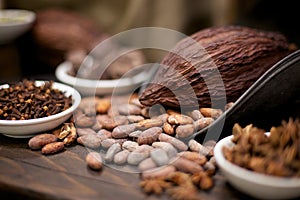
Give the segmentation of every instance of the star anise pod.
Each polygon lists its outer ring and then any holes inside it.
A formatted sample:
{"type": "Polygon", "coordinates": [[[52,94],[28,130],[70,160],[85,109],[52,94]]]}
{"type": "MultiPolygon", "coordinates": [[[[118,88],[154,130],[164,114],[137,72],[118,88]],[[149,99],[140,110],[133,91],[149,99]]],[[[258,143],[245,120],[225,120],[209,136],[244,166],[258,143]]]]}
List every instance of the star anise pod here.
{"type": "Polygon", "coordinates": [[[208,190],[212,188],[214,183],[213,184],[213,180],[207,173],[203,172],[204,173],[200,173],[192,175],[191,178],[192,182],[197,186],[203,190],[208,190]]]}
{"type": "Polygon", "coordinates": [[[140,185],[143,189],[143,191],[149,194],[153,194],[152,193],[156,194],[160,194],[166,189],[171,187],[172,185],[171,183],[166,181],[162,179],[146,179],[142,181],[141,180],[140,185]]]}
{"type": "Polygon", "coordinates": [[[176,186],[178,187],[174,187],[167,190],[167,192],[170,196],[172,199],[177,200],[198,200],[201,198],[197,195],[197,191],[195,187],[190,187],[180,186],[176,186]]]}

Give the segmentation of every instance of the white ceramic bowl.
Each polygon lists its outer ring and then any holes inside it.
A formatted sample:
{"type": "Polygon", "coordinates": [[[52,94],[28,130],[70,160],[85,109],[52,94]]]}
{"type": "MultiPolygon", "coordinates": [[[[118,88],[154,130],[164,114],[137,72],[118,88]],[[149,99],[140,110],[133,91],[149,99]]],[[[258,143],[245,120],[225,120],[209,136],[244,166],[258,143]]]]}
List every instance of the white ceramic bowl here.
{"type": "MultiPolygon", "coordinates": [[[[20,120],[0,120],[0,133],[9,137],[22,138],[31,137],[36,134],[41,132],[50,130],[58,126],[63,123],[72,115],[74,110],[78,107],[81,101],[81,97],[78,91],[69,86],[59,83],[54,82],[52,87],[59,90],[65,92],[66,97],[72,95],[72,106],[66,110],[62,112],[46,117],[36,119],[20,120]]],[[[44,83],[44,81],[35,81],[36,85],[38,86],[44,83]]],[[[9,87],[8,84],[0,86],[0,88],[9,87]]]]}
{"type": "Polygon", "coordinates": [[[60,64],[56,69],[55,74],[57,79],[62,82],[72,86],[78,90],[81,94],[86,96],[91,95],[105,95],[114,93],[123,93],[132,92],[140,86],[147,80],[152,77],[154,71],[143,71],[137,74],[132,77],[125,78],[112,80],[98,80],[84,79],[72,76],[68,74],[68,73],[72,67],[72,63],[67,61],[60,64]]]}
{"type": "Polygon", "coordinates": [[[253,197],[260,199],[284,199],[295,198],[300,196],[300,178],[294,178],[278,177],[266,175],[245,169],[234,164],[225,159],[222,149],[225,146],[230,148],[235,145],[231,140],[233,136],[228,136],[217,143],[214,149],[214,155],[217,163],[222,172],[232,186],[245,193],[253,197]]]}
{"type": "Polygon", "coordinates": [[[23,34],[31,28],[36,17],[35,13],[32,11],[27,10],[11,9],[2,9],[4,10],[0,10],[0,44],[4,44],[12,41],[23,34]]]}

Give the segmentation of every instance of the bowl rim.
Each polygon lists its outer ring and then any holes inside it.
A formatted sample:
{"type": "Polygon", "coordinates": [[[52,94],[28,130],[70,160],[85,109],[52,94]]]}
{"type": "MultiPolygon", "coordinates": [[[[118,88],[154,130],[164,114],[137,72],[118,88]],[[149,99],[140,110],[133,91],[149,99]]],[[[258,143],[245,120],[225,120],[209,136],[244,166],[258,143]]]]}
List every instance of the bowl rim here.
{"type": "Polygon", "coordinates": [[[0,27],[10,27],[15,26],[28,24],[33,23],[36,19],[36,15],[34,11],[23,9],[0,9],[0,19],[1,17],[1,13],[4,14],[9,13],[7,14],[20,13],[25,13],[24,20],[15,22],[4,23],[0,23],[0,27]]]}
{"type": "MultiPolygon", "coordinates": [[[[43,123],[57,119],[67,115],[71,113],[77,109],[81,101],[81,97],[78,91],[71,87],[67,85],[61,83],[55,82],[53,82],[53,88],[58,89],[63,92],[69,96],[72,95],[72,106],[65,110],[56,114],[45,117],[35,119],[19,120],[0,120],[0,126],[18,126],[31,125],[43,123]]],[[[46,81],[36,80],[35,83],[38,84],[43,84],[48,81],[46,81]]],[[[2,84],[4,85],[0,85],[0,89],[4,87],[10,86],[7,84],[2,84]]]]}
{"type": "Polygon", "coordinates": [[[225,137],[218,142],[217,143],[214,149],[214,156],[218,165],[221,169],[226,171],[234,176],[238,177],[247,181],[250,182],[271,187],[290,188],[300,188],[300,178],[292,177],[279,177],[265,174],[249,170],[232,163],[225,158],[222,150],[224,146],[228,147],[232,147],[235,145],[231,140],[233,137],[233,135],[225,137]]]}
{"type": "Polygon", "coordinates": [[[58,80],[62,81],[63,82],[74,86],[75,87],[93,88],[96,89],[107,89],[121,87],[125,87],[130,86],[134,84],[138,84],[144,81],[148,74],[153,72],[142,71],[132,77],[128,78],[124,78],[109,80],[99,80],[85,79],[72,76],[67,73],[72,67],[72,63],[69,61],[65,61],[58,65],[56,69],[55,74],[58,80]]]}

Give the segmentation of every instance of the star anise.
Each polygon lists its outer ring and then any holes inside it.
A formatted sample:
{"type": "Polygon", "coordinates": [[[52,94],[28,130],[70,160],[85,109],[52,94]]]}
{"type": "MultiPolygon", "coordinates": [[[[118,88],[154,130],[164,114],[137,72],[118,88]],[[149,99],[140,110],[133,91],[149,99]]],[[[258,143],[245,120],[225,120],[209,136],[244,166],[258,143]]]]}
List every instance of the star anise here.
{"type": "Polygon", "coordinates": [[[171,187],[172,185],[171,183],[166,181],[162,179],[146,179],[142,181],[141,180],[140,185],[143,189],[143,191],[149,194],[153,194],[152,193],[156,194],[160,194],[166,189],[171,187]]]}
{"type": "Polygon", "coordinates": [[[194,187],[176,186],[178,187],[174,187],[167,190],[167,192],[170,196],[172,199],[177,200],[198,200],[201,198],[196,194],[198,194],[196,188],[194,187]]]}

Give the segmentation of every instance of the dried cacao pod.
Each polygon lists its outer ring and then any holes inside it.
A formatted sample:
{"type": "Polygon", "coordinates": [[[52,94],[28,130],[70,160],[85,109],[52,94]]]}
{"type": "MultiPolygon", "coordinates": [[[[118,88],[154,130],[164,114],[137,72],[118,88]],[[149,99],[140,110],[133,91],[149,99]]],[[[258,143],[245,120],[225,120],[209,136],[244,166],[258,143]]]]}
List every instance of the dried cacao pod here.
{"type": "Polygon", "coordinates": [[[195,106],[204,107],[211,107],[213,97],[214,101],[214,106],[226,101],[228,102],[235,101],[266,71],[282,58],[291,53],[290,46],[286,38],[279,33],[259,30],[246,27],[236,26],[222,26],[220,27],[214,27],[202,30],[178,42],[174,49],[165,56],[153,80],[145,89],[142,93],[139,99],[143,105],[150,106],[157,104],[178,108],[195,106]],[[219,73],[213,73],[215,69],[219,73]]]}
{"type": "Polygon", "coordinates": [[[98,24],[91,19],[78,13],[78,12],[60,8],[50,8],[37,12],[36,22],[33,27],[32,33],[34,41],[38,49],[40,59],[51,65],[56,66],[60,63],[64,61],[64,57],[66,53],[75,50],[82,50],[86,52],[90,51],[93,47],[101,41],[107,38],[109,36],[102,31],[98,24]]]}

